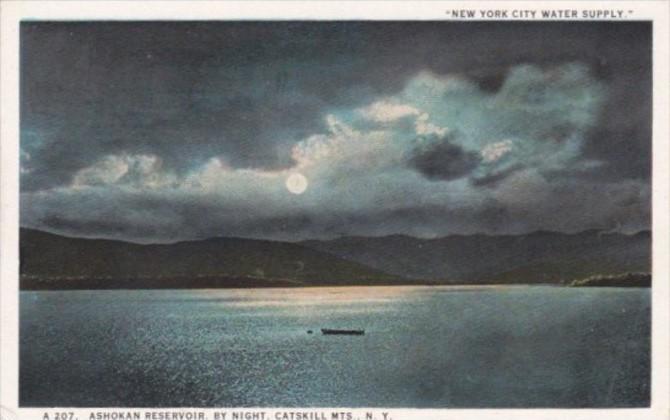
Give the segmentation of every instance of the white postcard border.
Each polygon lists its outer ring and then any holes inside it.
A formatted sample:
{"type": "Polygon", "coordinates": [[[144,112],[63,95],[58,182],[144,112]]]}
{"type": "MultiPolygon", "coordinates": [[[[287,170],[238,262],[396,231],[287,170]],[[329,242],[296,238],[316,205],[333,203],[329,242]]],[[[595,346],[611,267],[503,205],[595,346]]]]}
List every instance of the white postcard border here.
{"type": "MultiPolygon", "coordinates": [[[[647,409],[548,409],[466,409],[419,410],[413,409],[354,409],[364,418],[364,412],[389,412],[393,420],[411,418],[478,419],[482,418],[563,419],[567,417],[576,420],[597,418],[620,419],[670,419],[669,397],[670,393],[670,157],[669,103],[670,93],[669,38],[669,3],[665,1],[558,1],[542,2],[520,1],[424,1],[420,2],[400,1],[311,1],[230,1],[6,1],[0,2],[0,29],[2,43],[0,47],[1,105],[0,158],[0,392],[1,420],[28,419],[42,419],[45,412],[74,412],[79,420],[88,419],[88,413],[123,411],[110,408],[54,410],[18,407],[18,265],[19,91],[19,21],[24,20],[359,20],[460,20],[448,17],[445,11],[454,9],[547,10],[626,10],[626,17],[618,20],[653,20],[653,167],[653,203],[652,226],[653,233],[652,342],[652,406],[647,409]]],[[[297,410],[259,408],[255,410],[270,413],[297,410]]],[[[300,411],[321,412],[340,411],[325,408],[300,411]]],[[[168,410],[172,412],[185,412],[194,410],[184,408],[168,410]]],[[[214,409],[197,410],[206,412],[211,420],[214,409]]],[[[143,417],[147,409],[139,409],[143,417]]]]}

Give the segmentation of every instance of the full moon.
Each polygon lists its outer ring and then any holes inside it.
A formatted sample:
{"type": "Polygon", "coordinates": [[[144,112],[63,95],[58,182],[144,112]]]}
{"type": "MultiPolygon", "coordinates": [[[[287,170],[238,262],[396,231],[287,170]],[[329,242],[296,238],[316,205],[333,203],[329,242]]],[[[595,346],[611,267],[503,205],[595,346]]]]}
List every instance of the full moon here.
{"type": "Polygon", "coordinates": [[[298,195],[304,193],[307,188],[308,184],[307,178],[303,175],[299,173],[291,173],[286,180],[285,184],[288,191],[294,194],[298,195]]]}

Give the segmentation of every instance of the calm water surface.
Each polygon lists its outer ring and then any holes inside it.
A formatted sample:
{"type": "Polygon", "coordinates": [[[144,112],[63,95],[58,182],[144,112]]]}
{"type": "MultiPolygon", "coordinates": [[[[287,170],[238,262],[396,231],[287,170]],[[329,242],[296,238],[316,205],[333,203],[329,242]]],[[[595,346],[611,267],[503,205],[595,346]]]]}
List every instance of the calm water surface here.
{"type": "Polygon", "coordinates": [[[20,316],[20,402],[22,406],[232,406],[413,407],[572,407],[645,406],[649,403],[650,349],[650,292],[646,289],[534,287],[514,286],[506,287],[363,287],[286,289],[21,292],[20,316]],[[365,336],[322,336],[319,328],[365,328],[365,336]]]}

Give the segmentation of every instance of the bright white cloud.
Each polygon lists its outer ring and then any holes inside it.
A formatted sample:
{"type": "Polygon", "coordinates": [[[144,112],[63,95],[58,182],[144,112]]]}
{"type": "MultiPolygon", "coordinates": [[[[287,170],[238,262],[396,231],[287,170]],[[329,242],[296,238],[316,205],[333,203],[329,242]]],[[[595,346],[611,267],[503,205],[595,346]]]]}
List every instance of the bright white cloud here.
{"type": "Polygon", "coordinates": [[[484,162],[493,162],[498,160],[511,151],[513,146],[513,141],[509,140],[502,141],[490,144],[484,147],[481,152],[481,155],[484,162]]]}
{"type": "Polygon", "coordinates": [[[111,155],[92,165],[77,172],[74,177],[72,185],[77,187],[106,184],[113,184],[128,172],[129,166],[127,160],[123,157],[111,155]]]}
{"type": "Polygon", "coordinates": [[[442,137],[447,133],[448,129],[445,127],[440,127],[428,121],[430,117],[427,113],[423,113],[418,116],[415,122],[415,130],[418,135],[436,135],[442,137]]]}
{"type": "Polygon", "coordinates": [[[358,110],[364,117],[373,121],[385,123],[391,122],[408,116],[419,115],[420,111],[416,108],[410,105],[392,101],[392,100],[385,99],[373,103],[366,107],[358,110]]]}
{"type": "Polygon", "coordinates": [[[76,188],[100,185],[130,185],[138,187],[156,188],[163,187],[173,184],[176,178],[172,175],[162,171],[162,160],[154,155],[145,155],[141,154],[133,155],[123,154],[125,155],[109,155],[92,165],[82,169],[75,174],[71,185],[76,188]]]}
{"type": "Polygon", "coordinates": [[[329,127],[329,133],[313,135],[295,145],[292,151],[292,156],[297,163],[296,168],[303,171],[322,173],[332,173],[340,169],[343,173],[336,176],[344,175],[351,170],[378,170],[396,159],[401,151],[393,141],[393,132],[385,130],[357,130],[334,116],[329,114],[326,119],[329,127]]]}

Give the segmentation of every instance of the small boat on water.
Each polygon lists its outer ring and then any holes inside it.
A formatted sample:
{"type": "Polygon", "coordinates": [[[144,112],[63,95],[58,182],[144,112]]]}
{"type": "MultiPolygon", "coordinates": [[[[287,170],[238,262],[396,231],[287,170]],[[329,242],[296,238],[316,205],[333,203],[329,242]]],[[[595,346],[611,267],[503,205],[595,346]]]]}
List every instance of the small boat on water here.
{"type": "Polygon", "coordinates": [[[321,331],[323,335],[364,335],[365,331],[363,330],[354,330],[334,329],[330,329],[322,328],[321,331]]]}

